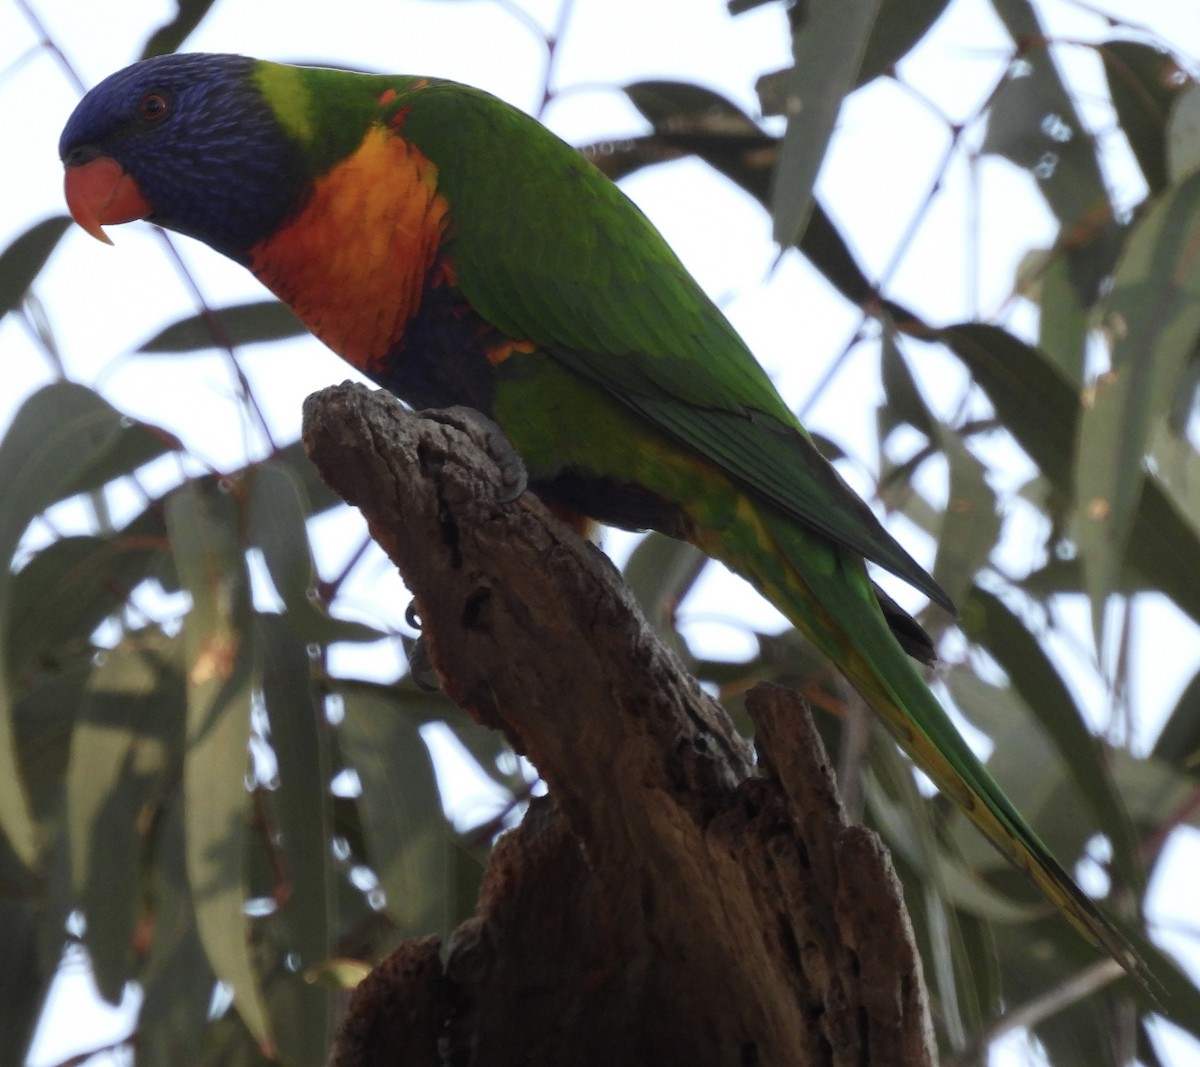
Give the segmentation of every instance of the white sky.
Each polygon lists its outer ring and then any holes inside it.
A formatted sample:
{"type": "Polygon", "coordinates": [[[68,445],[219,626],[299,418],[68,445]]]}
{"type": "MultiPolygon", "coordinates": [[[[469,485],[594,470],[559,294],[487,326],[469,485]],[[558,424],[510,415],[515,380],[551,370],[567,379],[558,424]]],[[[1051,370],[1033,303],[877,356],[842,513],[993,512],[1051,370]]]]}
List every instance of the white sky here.
{"type": "MultiPolygon", "coordinates": [[[[223,361],[213,356],[152,360],[127,355],[161,326],[194,312],[190,297],[147,226],[113,228],[114,250],[77,231],[69,234],[37,287],[72,378],[96,384],[121,408],[175,431],[211,464],[226,468],[242,464],[248,448],[223,361]]],[[[698,164],[680,163],[635,176],[625,184],[741,332],[791,403],[802,403],[860,320],[794,252],[776,262],[769,221],[755,203],[698,164]]],[[[223,0],[188,43],[188,50],[235,51],[278,60],[324,60],[378,69],[452,77],[480,85],[528,110],[537,104],[543,48],[522,24],[491,0],[350,0],[304,6],[275,0],[223,0]]],[[[677,78],[713,87],[755,114],[754,79],[789,62],[783,7],[774,3],[731,21],[721,0],[578,0],[557,60],[555,88],[582,87],[552,105],[545,119],[573,143],[642,131],[644,124],[613,85],[648,78],[677,78]]],[[[873,278],[890,263],[947,141],[945,127],[894,85],[879,82],[856,95],[844,110],[818,189],[873,278]]],[[[0,249],[37,219],[63,210],[56,138],[78,95],[45,51],[9,70],[37,41],[15,2],[0,4],[0,136],[6,164],[0,210],[0,249]]],[[[952,11],[903,72],[955,119],[969,116],[1001,72],[1010,47],[985,0],[954,0],[952,11]]],[[[951,322],[971,315],[964,234],[968,212],[966,168],[958,162],[887,291],[934,322],[951,322]]],[[[1001,161],[985,161],[981,169],[983,206],[980,307],[987,313],[1003,305],[1022,253],[1052,240],[1055,224],[1026,177],[1001,161]]],[[[113,5],[87,0],[34,0],[33,5],[88,86],[135,58],[149,30],[172,16],[174,5],[162,0],[113,5]]],[[[1200,639],[1169,605],[1145,605],[1134,668],[1140,741],[1145,744],[1200,661],[1200,639]]],[[[310,392],[351,372],[314,341],[248,350],[243,361],[278,442],[298,435],[300,401],[310,392]]],[[[873,463],[877,351],[862,345],[807,422],[873,463]]],[[[51,379],[51,371],[14,316],[0,320],[0,351],[8,387],[0,397],[0,428],[31,390],[51,379]]],[[[1153,27],[1193,58],[1200,54],[1200,21],[1195,0],[1114,0],[1102,9],[1153,27]]],[[[687,607],[693,619],[751,620],[759,629],[779,626],[779,618],[736,579],[715,573],[687,607]]],[[[262,291],[247,273],[196,243],[179,242],[212,305],[256,298],[262,291]]],[[[390,575],[373,571],[347,592],[365,615],[396,626],[408,598],[390,575]]],[[[933,401],[947,411],[962,393],[963,379],[951,361],[928,348],[909,348],[933,401]]],[[[1069,0],[1044,0],[1053,37],[1103,40],[1103,23],[1069,0]]],[[[34,1058],[40,1067],[104,1038],[77,1026],[46,1035],[34,1058]]],[[[690,636],[734,656],[750,650],[738,625],[696,624],[690,636]]],[[[1093,104],[1104,96],[1098,60],[1083,48],[1061,52],[1071,76],[1089,79],[1093,104]]],[[[1143,193],[1137,171],[1118,153],[1109,176],[1120,202],[1132,205],[1143,193]]],[[[348,519],[328,531],[324,555],[331,571],[359,539],[348,519]]],[[[376,647],[344,662],[344,670],[385,672],[396,669],[395,655],[376,647]]],[[[1182,849],[1163,881],[1186,885],[1200,870],[1195,849],[1182,849]]],[[[1164,891],[1157,915],[1165,923],[1189,921],[1191,900],[1164,891]]],[[[1072,678],[1100,724],[1104,721],[1104,693],[1078,668],[1072,678]]],[[[555,22],[558,0],[516,0],[546,28],[555,22]]],[[[1178,1041],[1163,1049],[1169,1063],[1200,1063],[1196,1046],[1178,1041]]],[[[907,527],[896,531],[926,563],[933,548],[907,527]]],[[[1018,301],[1007,322],[1028,331],[1034,318],[1018,301]]],[[[998,480],[1009,488],[1029,472],[1022,466],[998,480]]],[[[1009,550],[1019,555],[1030,539],[1017,530],[1009,550]]]]}

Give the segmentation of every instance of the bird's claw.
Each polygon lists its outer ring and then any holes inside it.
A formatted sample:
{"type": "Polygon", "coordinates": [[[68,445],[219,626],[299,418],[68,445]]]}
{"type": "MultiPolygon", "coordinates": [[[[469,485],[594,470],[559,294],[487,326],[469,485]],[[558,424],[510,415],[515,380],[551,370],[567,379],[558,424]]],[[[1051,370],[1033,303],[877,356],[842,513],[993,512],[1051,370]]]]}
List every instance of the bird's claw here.
{"type": "Polygon", "coordinates": [[[498,423],[477,410],[466,406],[454,406],[445,408],[424,410],[421,415],[469,434],[487,453],[499,470],[501,478],[501,491],[498,501],[503,504],[510,503],[522,495],[528,484],[528,476],[524,462],[498,423]]]}

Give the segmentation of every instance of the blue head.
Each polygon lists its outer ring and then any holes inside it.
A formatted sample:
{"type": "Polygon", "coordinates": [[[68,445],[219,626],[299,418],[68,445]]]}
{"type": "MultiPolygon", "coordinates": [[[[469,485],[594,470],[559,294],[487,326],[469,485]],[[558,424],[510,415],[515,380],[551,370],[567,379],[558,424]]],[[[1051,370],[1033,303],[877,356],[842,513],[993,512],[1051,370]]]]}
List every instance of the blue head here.
{"type": "Polygon", "coordinates": [[[253,78],[257,61],[236,55],[184,54],[157,57],[132,65],[108,77],[84,97],[65,126],[58,149],[67,171],[68,202],[81,225],[101,237],[100,225],[144,217],[161,225],[198,238],[241,262],[249,248],[272,232],[295,209],[302,193],[305,170],[296,146],[287,138],[253,78]]]}

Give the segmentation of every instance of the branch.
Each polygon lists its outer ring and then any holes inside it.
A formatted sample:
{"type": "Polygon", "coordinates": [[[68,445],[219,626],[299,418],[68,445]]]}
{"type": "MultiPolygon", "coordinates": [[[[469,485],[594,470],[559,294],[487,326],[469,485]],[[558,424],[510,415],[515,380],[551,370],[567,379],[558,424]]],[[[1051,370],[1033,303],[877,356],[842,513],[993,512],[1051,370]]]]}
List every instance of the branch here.
{"type": "Polygon", "coordinates": [[[876,835],[847,823],[822,746],[802,702],[785,690],[760,686],[747,703],[756,726],[758,769],[719,703],[706,696],[649,629],[609,559],[552,516],[532,494],[502,504],[498,467],[471,433],[403,410],[388,395],[347,383],[312,396],[305,404],[304,444],[329,485],[358,508],[414,593],[430,657],[448,695],[530,758],[549,787],[549,797],[532,803],[522,826],[500,839],[489,862],[476,914],[455,932],[442,973],[428,941],[409,943],[357,990],[331,1062],[339,1067],[391,1062],[422,1064],[786,1064],[925,1065],[935,1060],[924,987],[895,873],[876,835]]]}

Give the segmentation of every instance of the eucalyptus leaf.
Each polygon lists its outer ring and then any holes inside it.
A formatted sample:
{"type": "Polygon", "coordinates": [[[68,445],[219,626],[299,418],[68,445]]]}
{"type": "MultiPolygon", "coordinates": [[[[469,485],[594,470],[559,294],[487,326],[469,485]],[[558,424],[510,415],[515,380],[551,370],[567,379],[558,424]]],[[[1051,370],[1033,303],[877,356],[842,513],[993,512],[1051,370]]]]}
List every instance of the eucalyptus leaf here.
{"type": "Polygon", "coordinates": [[[201,941],[215,974],[232,988],[239,1015],[263,1049],[274,1048],[259,977],[249,952],[247,922],[242,903],[246,900],[244,862],[250,799],[246,786],[255,651],[249,585],[240,533],[242,520],[234,498],[214,479],[182,485],[167,501],[167,525],[181,582],[194,601],[183,625],[187,686],[187,751],[184,773],[187,868],[201,941]]]}

